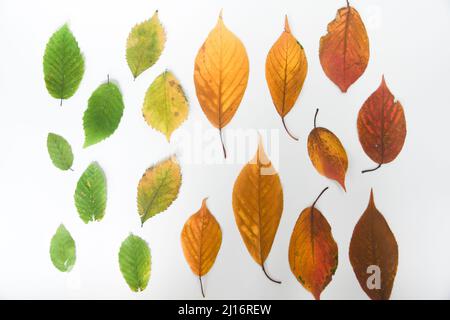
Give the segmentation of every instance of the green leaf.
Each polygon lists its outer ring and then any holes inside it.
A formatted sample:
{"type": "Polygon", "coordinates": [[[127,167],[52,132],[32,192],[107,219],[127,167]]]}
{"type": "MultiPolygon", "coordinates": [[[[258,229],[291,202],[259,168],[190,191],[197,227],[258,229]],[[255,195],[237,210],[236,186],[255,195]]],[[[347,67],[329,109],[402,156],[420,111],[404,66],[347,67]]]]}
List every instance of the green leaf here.
{"type": "Polygon", "coordinates": [[[137,25],[132,29],[127,39],[126,58],[130,69],[135,79],[143,72],[152,66],[159,58],[164,48],[166,37],[165,32],[158,17],[158,11],[156,11],[152,18],[137,25]]]}
{"type": "Polygon", "coordinates": [[[76,258],[76,252],[75,243],[72,237],[62,223],[58,228],[54,236],[52,237],[50,247],[50,254],[51,260],[54,266],[59,270],[63,272],[69,272],[75,264],[76,258]]]}
{"type": "Polygon", "coordinates": [[[147,91],[142,109],[143,115],[146,121],[150,126],[164,134],[169,142],[173,131],[177,129],[186,119],[188,114],[188,103],[183,90],[179,82],[171,72],[165,71],[155,79],[147,91]]]}
{"type": "Polygon", "coordinates": [[[101,85],[94,91],[89,99],[87,109],[84,114],[83,121],[85,136],[84,148],[97,143],[112,135],[117,128],[123,115],[124,105],[122,95],[117,85],[108,80],[108,82],[101,85]]]}
{"type": "Polygon", "coordinates": [[[107,196],[106,179],[102,169],[96,162],[92,162],[84,172],[78,181],[74,197],[76,207],[80,217],[85,223],[92,221],[100,221],[103,217],[105,213],[107,196]]]}
{"type": "Polygon", "coordinates": [[[181,184],[181,169],[175,157],[163,161],[147,169],[139,182],[137,199],[138,209],[142,224],[147,220],[157,214],[167,209],[177,197],[178,195],[181,184]]]}
{"type": "Polygon", "coordinates": [[[49,133],[47,139],[47,147],[49,155],[54,165],[58,168],[62,170],[66,170],[71,169],[73,162],[74,157],[72,152],[72,148],[65,138],[59,135],[53,133],[49,133]]]}
{"type": "Polygon", "coordinates": [[[130,234],[122,243],[119,253],[119,264],[121,272],[130,289],[135,292],[143,291],[147,286],[150,277],[151,265],[151,257],[150,250],[146,242],[141,238],[132,234],[130,234]]]}
{"type": "Polygon", "coordinates": [[[47,89],[51,96],[61,100],[70,98],[77,90],[84,74],[84,58],[80,51],[78,43],[66,23],[52,35],[47,44],[43,59],[44,77],[47,89]]]}

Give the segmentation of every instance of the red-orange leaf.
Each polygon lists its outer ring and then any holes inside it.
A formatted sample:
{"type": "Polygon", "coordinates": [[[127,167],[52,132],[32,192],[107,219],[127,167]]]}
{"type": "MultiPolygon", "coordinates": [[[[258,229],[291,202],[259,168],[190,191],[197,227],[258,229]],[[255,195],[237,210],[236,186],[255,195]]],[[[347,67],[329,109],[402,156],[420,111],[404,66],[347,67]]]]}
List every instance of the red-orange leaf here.
{"type": "Polygon", "coordinates": [[[348,166],[348,160],[346,152],[338,137],[328,129],[320,127],[316,127],[316,119],[319,109],[317,109],[314,120],[314,128],[310,133],[308,137],[307,147],[309,156],[312,163],[316,169],[320,174],[336,181],[341,185],[344,190],[346,190],[345,183],[345,177],[348,166]]]}
{"type": "Polygon", "coordinates": [[[334,274],[338,264],[338,248],[331,232],[331,228],[326,219],[319,210],[315,209],[315,204],[320,196],[327,188],[325,188],[310,208],[303,209],[297,221],[291,236],[289,251],[289,261],[292,272],[298,281],[309,291],[314,295],[315,299],[319,300],[321,293],[331,280],[334,274]]]}
{"type": "Polygon", "coordinates": [[[359,112],[357,123],[358,133],[360,142],[365,152],[374,162],[379,163],[375,169],[366,170],[362,172],[372,171],[379,168],[383,164],[393,161],[401,151],[406,137],[406,122],[403,108],[400,102],[396,101],[387,86],[383,76],[382,81],[379,87],[364,103],[359,112]]]}
{"type": "Polygon", "coordinates": [[[339,9],[335,19],[328,24],[327,34],[321,37],[319,53],[321,65],[328,78],[332,81],[344,92],[363,74],[368,64],[369,58],[369,41],[365,27],[357,10],[347,4],[347,6],[339,9]]]}
{"type": "Polygon", "coordinates": [[[351,263],[356,276],[362,288],[371,299],[376,300],[385,300],[389,299],[397,270],[398,260],[398,248],[396,240],[384,217],[377,209],[374,203],[373,192],[371,191],[369,205],[354,228],[350,246],[349,254],[351,263]]]}

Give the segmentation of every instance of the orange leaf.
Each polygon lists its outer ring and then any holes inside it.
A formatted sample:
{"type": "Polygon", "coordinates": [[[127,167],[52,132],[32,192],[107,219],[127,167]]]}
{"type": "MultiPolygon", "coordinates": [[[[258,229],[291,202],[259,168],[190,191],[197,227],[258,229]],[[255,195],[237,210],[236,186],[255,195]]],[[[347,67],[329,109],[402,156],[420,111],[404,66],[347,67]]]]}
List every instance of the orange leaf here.
{"type": "Polygon", "coordinates": [[[364,25],[357,10],[350,6],[347,1],[347,6],[338,10],[336,17],[333,21],[328,24],[327,34],[321,37],[320,42],[319,54],[322,67],[328,78],[333,82],[344,92],[363,74],[368,64],[369,58],[369,39],[364,25]]]}
{"type": "Polygon", "coordinates": [[[201,277],[208,273],[214,263],[220,248],[222,240],[222,233],[219,224],[206,206],[206,199],[204,199],[202,203],[202,207],[186,221],[181,234],[181,239],[184,255],[193,273],[199,276],[202,294],[205,298],[201,277]]]}
{"type": "Polygon", "coordinates": [[[379,163],[376,168],[362,171],[362,173],[376,170],[383,164],[393,161],[401,151],[406,137],[406,121],[403,108],[400,102],[396,101],[386,84],[385,80],[383,75],[382,81],[379,87],[364,103],[359,112],[357,123],[358,133],[360,142],[365,152],[374,162],[379,163]]]}
{"type": "Polygon", "coordinates": [[[273,102],[278,112],[282,119],[283,124],[287,132],[294,140],[299,140],[292,135],[286,127],[284,118],[290,111],[293,107],[299,95],[306,77],[308,65],[305,53],[302,46],[292,34],[289,26],[287,16],[285,18],[285,30],[272,47],[267,55],[265,72],[266,76],[266,80],[272,97],[273,102]]]}
{"type": "Polygon", "coordinates": [[[319,300],[321,293],[331,280],[334,274],[338,264],[338,248],[331,232],[331,228],[326,219],[319,210],[315,208],[315,204],[320,197],[328,188],[327,186],[320,194],[311,207],[305,208],[301,213],[297,221],[291,236],[289,248],[289,262],[292,272],[298,281],[309,291],[314,295],[315,299],[319,300]]]}
{"type": "Polygon", "coordinates": [[[221,13],[217,23],[199,50],[195,60],[194,79],[197,97],[202,108],[205,114],[212,125],[219,129],[225,158],[226,152],[222,138],[222,128],[226,126],[231,120],[238,108],[242,99],[247,86],[249,71],[249,63],[245,47],[242,43],[224,24],[221,13]]]}
{"type": "Polygon", "coordinates": [[[352,266],[356,276],[362,288],[371,299],[376,300],[385,300],[389,299],[392,289],[397,269],[398,261],[398,248],[396,240],[384,217],[377,209],[374,204],[373,191],[371,191],[369,205],[359,220],[354,229],[350,245],[349,255],[352,266]]]}
{"type": "Polygon", "coordinates": [[[265,271],[264,263],[270,252],[281,217],[283,209],[283,193],[280,179],[278,175],[264,151],[261,139],[260,139],[258,149],[253,160],[244,166],[235,182],[233,191],[232,200],[235,219],[241,235],[248,250],[255,261],[261,266],[263,271],[269,279],[280,284],[281,282],[271,279],[265,271]]]}
{"type": "Polygon", "coordinates": [[[318,110],[317,108],[314,120],[314,129],[309,133],[307,145],[309,157],[313,165],[320,174],[328,178],[335,180],[346,190],[345,183],[345,177],[348,166],[348,161],[346,152],[339,139],[332,132],[325,128],[320,127],[316,127],[316,119],[318,110]]]}

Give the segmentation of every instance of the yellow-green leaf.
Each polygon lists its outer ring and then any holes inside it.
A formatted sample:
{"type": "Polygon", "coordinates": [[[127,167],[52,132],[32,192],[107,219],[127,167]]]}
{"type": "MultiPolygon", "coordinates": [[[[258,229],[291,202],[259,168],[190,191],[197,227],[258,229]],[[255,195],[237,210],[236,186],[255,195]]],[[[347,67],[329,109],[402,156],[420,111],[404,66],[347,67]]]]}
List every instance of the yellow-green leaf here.
{"type": "Polygon", "coordinates": [[[51,261],[56,268],[62,272],[69,272],[73,267],[75,263],[76,259],[76,250],[75,243],[71,235],[62,223],[58,228],[55,234],[51,239],[50,252],[51,261]]]}
{"type": "Polygon", "coordinates": [[[137,292],[143,291],[147,287],[151,272],[151,252],[146,241],[139,237],[131,234],[122,242],[119,253],[119,264],[121,272],[126,282],[132,291],[137,292]]]}
{"type": "Polygon", "coordinates": [[[128,37],[127,41],[126,56],[127,62],[132,73],[135,79],[143,72],[152,66],[159,58],[164,48],[166,37],[163,27],[158,17],[158,11],[156,11],[152,18],[137,25],[132,29],[128,37]]]}
{"type": "Polygon", "coordinates": [[[148,125],[164,134],[169,142],[171,135],[186,119],[188,114],[188,102],[184,92],[177,78],[169,71],[165,71],[154,80],[147,91],[142,109],[143,115],[148,125]]]}
{"type": "Polygon", "coordinates": [[[53,133],[49,133],[47,139],[47,146],[49,155],[54,165],[58,168],[62,170],[70,170],[73,163],[74,156],[73,155],[72,149],[70,145],[65,138],[59,135],[53,133]]]}
{"type": "Polygon", "coordinates": [[[175,157],[171,157],[147,169],[139,182],[137,199],[138,209],[142,224],[147,220],[157,214],[166,210],[178,196],[179,191],[181,184],[181,169],[175,157]]]}

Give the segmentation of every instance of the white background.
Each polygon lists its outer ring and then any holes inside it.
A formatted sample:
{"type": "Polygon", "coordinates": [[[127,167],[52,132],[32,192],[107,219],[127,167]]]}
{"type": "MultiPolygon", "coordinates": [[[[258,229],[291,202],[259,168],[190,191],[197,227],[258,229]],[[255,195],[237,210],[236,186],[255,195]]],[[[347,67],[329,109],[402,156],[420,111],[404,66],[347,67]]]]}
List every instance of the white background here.
{"type": "MultiPolygon", "coordinates": [[[[450,213],[448,207],[450,154],[449,149],[450,1],[352,1],[366,25],[370,40],[370,62],[364,74],[344,95],[325,75],[318,60],[319,40],[338,8],[345,5],[345,1],[169,0],[116,1],[108,0],[84,1],[44,1],[0,0],[0,151],[0,298],[59,298],[196,299],[201,297],[197,279],[191,272],[183,258],[179,234],[186,219],[200,207],[202,198],[209,195],[208,205],[222,227],[223,243],[215,264],[204,280],[207,298],[312,299],[311,295],[294,278],[288,264],[289,239],[299,212],[308,206],[325,186],[331,186],[317,205],[328,220],[339,248],[339,264],[335,276],[322,295],[322,299],[366,299],[349,264],[348,249],[353,228],[367,206],[370,190],[373,186],[377,206],[387,220],[399,244],[399,267],[392,294],[393,299],[450,299],[450,213]],[[224,131],[230,135],[238,129],[280,130],[272,141],[277,147],[271,156],[276,158],[284,192],[284,212],[266,267],[272,276],[283,281],[282,286],[269,282],[247,252],[236,227],[231,204],[232,187],[244,161],[222,163],[217,131],[212,130],[196,99],[193,78],[195,54],[216,22],[221,7],[226,25],[240,37],[247,49],[250,62],[250,76],[247,90],[238,112],[224,131]],[[391,90],[404,106],[408,132],[404,148],[396,160],[371,174],[361,175],[360,170],[375,166],[359,145],[356,128],[357,113],[364,101],[379,85],[383,73],[391,90]],[[285,13],[289,16],[292,31],[305,48],[309,64],[307,79],[296,106],[286,118],[288,126],[301,138],[297,143],[285,134],[267,89],[264,72],[266,53],[282,31],[285,13]],[[137,183],[146,168],[172,153],[182,155],[190,151],[181,141],[200,129],[198,161],[182,160],[183,180],[179,197],[167,211],[151,219],[141,229],[135,201],[137,183]],[[53,32],[65,22],[69,23],[85,56],[86,72],[77,93],[62,106],[47,93],[43,79],[42,58],[47,40],[53,32]],[[168,145],[163,135],[147,126],[140,113],[144,95],[152,80],[168,67],[180,80],[190,100],[189,117],[168,145]],[[82,115],[93,90],[106,79],[107,74],[119,82],[124,95],[125,111],[119,127],[112,137],[97,145],[83,149],[82,115]],[[348,153],[347,193],[315,171],[308,158],[306,144],[316,106],[320,108],[318,123],[330,129],[340,138],[348,153]],[[134,82],[125,60],[125,40],[133,25],[151,17],[156,9],[168,33],[166,47],[159,61],[134,82]],[[76,182],[87,165],[95,160],[104,168],[108,181],[107,212],[102,222],[85,225],[78,216],[72,200],[76,182]],[[147,289],[141,293],[131,292],[119,272],[118,248],[130,231],[147,240],[152,251],[152,275],[147,289]],[[77,242],[77,262],[71,273],[59,273],[49,259],[49,241],[60,223],[64,223],[77,242]],[[63,172],[53,167],[47,153],[46,138],[49,131],[64,135],[72,145],[75,155],[74,172],[63,172]],[[207,149],[215,151],[213,161],[206,155],[207,149]]],[[[255,143],[244,150],[229,149],[230,156],[243,151],[247,160],[254,152],[255,143]]]]}

